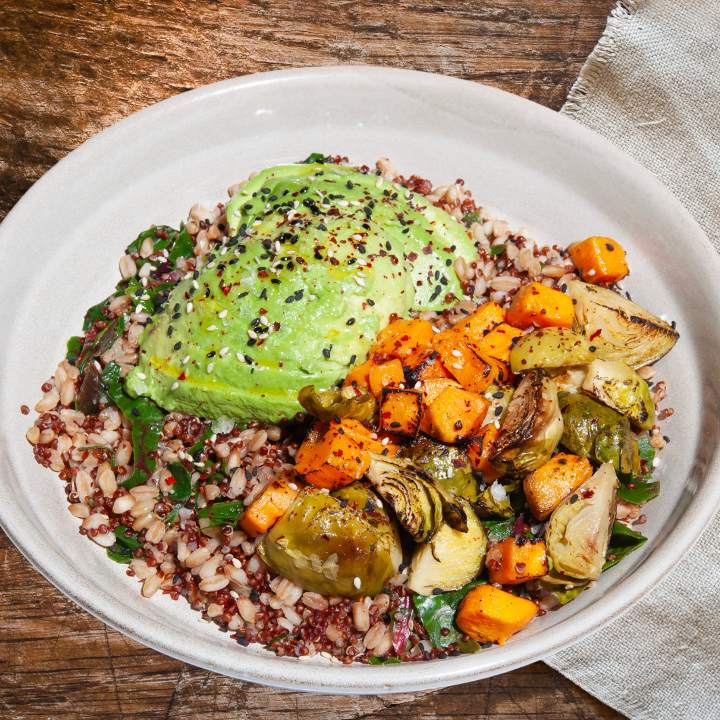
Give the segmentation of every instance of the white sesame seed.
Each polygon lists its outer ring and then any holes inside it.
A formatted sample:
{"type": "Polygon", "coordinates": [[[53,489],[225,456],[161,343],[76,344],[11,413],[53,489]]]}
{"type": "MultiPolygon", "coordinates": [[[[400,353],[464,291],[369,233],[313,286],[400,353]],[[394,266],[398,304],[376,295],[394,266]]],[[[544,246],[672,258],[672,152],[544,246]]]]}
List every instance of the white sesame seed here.
{"type": "Polygon", "coordinates": [[[461,352],[457,350],[453,350],[452,353],[453,356],[458,357],[462,357],[462,353],[461,352]]]}
{"type": "Polygon", "coordinates": [[[350,200],[350,204],[354,206],[359,206],[362,204],[361,202],[356,200],[352,200],[351,202],[350,200]]]}
{"type": "Polygon", "coordinates": [[[421,388],[422,384],[419,380],[415,385],[414,388],[415,389],[417,390],[421,388]]]}
{"type": "Polygon", "coordinates": [[[253,222],[252,227],[257,227],[261,225],[263,223],[259,220],[257,220],[253,222]]]}
{"type": "Polygon", "coordinates": [[[184,451],[180,450],[179,450],[177,454],[178,459],[181,460],[185,459],[186,455],[184,451]]]}
{"type": "Polygon", "coordinates": [[[268,337],[268,333],[264,333],[260,335],[259,334],[258,339],[266,339],[268,337]]]}
{"type": "Polygon", "coordinates": [[[199,289],[199,286],[196,280],[193,280],[192,284],[195,290],[199,289]]]}
{"type": "Polygon", "coordinates": [[[229,593],[231,597],[232,597],[235,599],[239,599],[240,596],[234,591],[230,591],[229,593]]]}
{"type": "Polygon", "coordinates": [[[312,301],[316,300],[318,298],[314,295],[310,294],[308,297],[309,300],[312,301]]]}
{"type": "Polygon", "coordinates": [[[217,330],[217,328],[215,325],[211,325],[207,327],[207,331],[212,331],[210,332],[217,330]]]}
{"type": "Polygon", "coordinates": [[[365,287],[365,282],[360,278],[356,277],[354,278],[357,284],[362,287],[365,287]]]}
{"type": "Polygon", "coordinates": [[[200,467],[204,467],[204,462],[200,461],[198,461],[194,463],[195,466],[200,467]]]}
{"type": "Polygon", "coordinates": [[[250,338],[255,339],[257,338],[257,333],[251,329],[247,329],[249,330],[247,331],[250,338]]]}
{"type": "Polygon", "coordinates": [[[458,363],[452,363],[451,366],[452,368],[457,369],[462,369],[462,364],[458,363]]]}
{"type": "Polygon", "coordinates": [[[179,386],[179,384],[176,380],[171,387],[171,391],[175,391],[179,386]]]}
{"type": "Polygon", "coordinates": [[[294,217],[296,213],[295,210],[289,210],[287,213],[287,219],[290,220],[294,217]]]}
{"type": "Polygon", "coordinates": [[[597,272],[593,269],[587,273],[588,277],[591,277],[595,275],[596,273],[597,272]]]}
{"type": "Polygon", "coordinates": [[[365,278],[368,275],[361,271],[356,272],[357,276],[365,278]]]}
{"type": "Polygon", "coordinates": [[[184,280],[190,279],[192,276],[192,272],[187,272],[183,277],[184,280]]]}
{"type": "Polygon", "coordinates": [[[381,176],[378,176],[378,177],[375,184],[376,188],[381,188],[382,186],[383,180],[381,176]]]}
{"type": "Polygon", "coordinates": [[[327,256],[329,257],[333,257],[334,255],[334,253],[332,249],[329,249],[327,252],[327,256]]]}
{"type": "Polygon", "coordinates": [[[375,503],[379,509],[383,509],[383,505],[381,501],[377,496],[375,499],[375,503]]]}
{"type": "Polygon", "coordinates": [[[222,357],[229,351],[229,347],[223,347],[219,352],[219,356],[222,357]]]}
{"type": "Polygon", "coordinates": [[[102,373],[102,368],[97,360],[95,360],[93,364],[95,364],[94,365],[98,371],[98,372],[102,373]]]}
{"type": "Polygon", "coordinates": [[[265,316],[261,316],[260,319],[261,324],[265,325],[263,326],[268,326],[268,321],[266,317],[265,316]]]}
{"type": "Polygon", "coordinates": [[[294,207],[297,208],[299,207],[299,202],[300,201],[296,200],[294,202],[294,207]]]}
{"type": "Polygon", "coordinates": [[[206,268],[211,269],[214,267],[215,267],[216,263],[213,261],[212,261],[206,265],[206,268]]]}
{"type": "Polygon", "coordinates": [[[657,468],[660,464],[660,458],[656,456],[654,459],[652,464],[653,468],[657,468]]]}
{"type": "Polygon", "coordinates": [[[227,316],[228,312],[227,310],[224,310],[219,313],[219,318],[223,319],[227,316]]]}
{"type": "Polygon", "coordinates": [[[140,372],[138,372],[137,374],[136,372],[136,377],[140,379],[141,380],[145,380],[147,379],[145,374],[140,372]]]}
{"type": "Polygon", "coordinates": [[[141,296],[141,300],[149,300],[150,298],[150,296],[146,293],[145,293],[141,296]]]}
{"type": "Polygon", "coordinates": [[[191,313],[193,309],[193,305],[190,301],[188,304],[187,302],[186,311],[187,313],[191,313]]]}
{"type": "Polygon", "coordinates": [[[225,255],[228,249],[226,248],[228,247],[222,247],[222,249],[220,251],[220,255],[223,256],[225,255]]]}
{"type": "Polygon", "coordinates": [[[236,558],[233,558],[232,562],[233,566],[237,568],[241,568],[242,566],[241,562],[236,558]]]}
{"type": "Polygon", "coordinates": [[[298,489],[297,485],[293,483],[289,483],[288,486],[291,490],[296,490],[298,489]]]}
{"type": "Polygon", "coordinates": [[[359,234],[355,234],[351,237],[355,240],[358,241],[362,241],[363,237],[359,234]]]}
{"type": "Polygon", "coordinates": [[[185,365],[190,361],[190,356],[188,355],[183,359],[182,364],[185,365]]]}
{"type": "Polygon", "coordinates": [[[282,249],[279,241],[276,241],[275,244],[275,248],[277,253],[280,253],[282,249]]]}
{"type": "Polygon", "coordinates": [[[357,258],[356,260],[357,264],[363,266],[367,265],[367,263],[364,259],[360,258],[357,258]]]}
{"type": "Polygon", "coordinates": [[[207,370],[207,373],[211,373],[212,372],[214,368],[214,364],[213,363],[209,363],[206,370],[207,370]]]}
{"type": "Polygon", "coordinates": [[[216,442],[217,438],[217,434],[215,433],[213,433],[210,438],[210,440],[212,443],[216,442]]]}
{"type": "Polygon", "coordinates": [[[494,422],[496,429],[500,429],[500,425],[499,420],[496,419],[494,422]]]}
{"type": "Polygon", "coordinates": [[[354,586],[358,589],[360,589],[362,582],[361,584],[361,580],[359,577],[355,577],[353,581],[354,586]]]}
{"type": "Polygon", "coordinates": [[[388,437],[385,437],[381,442],[382,445],[384,446],[388,444],[389,444],[390,440],[388,437]]]}
{"type": "Polygon", "coordinates": [[[345,200],[339,200],[338,203],[338,205],[345,207],[349,205],[349,202],[345,200]]]}
{"type": "Polygon", "coordinates": [[[145,277],[141,278],[141,283],[143,287],[147,287],[148,281],[149,280],[145,277]]]}
{"type": "Polygon", "coordinates": [[[244,361],[244,357],[243,353],[239,352],[237,353],[236,354],[236,358],[240,361],[244,361]]]}
{"type": "Polygon", "coordinates": [[[135,311],[136,313],[140,313],[144,311],[144,307],[142,303],[140,303],[136,306],[135,311]]]}

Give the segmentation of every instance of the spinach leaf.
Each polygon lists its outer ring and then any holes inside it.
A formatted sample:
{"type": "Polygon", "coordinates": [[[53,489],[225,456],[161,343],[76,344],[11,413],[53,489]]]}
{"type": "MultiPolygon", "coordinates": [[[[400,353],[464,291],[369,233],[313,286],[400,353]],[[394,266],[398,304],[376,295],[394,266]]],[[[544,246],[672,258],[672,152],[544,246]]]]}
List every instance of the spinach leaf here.
{"type": "Polygon", "coordinates": [[[322,163],[326,162],[329,158],[329,156],[326,156],[321,153],[312,153],[304,160],[299,164],[305,164],[322,163]]]}
{"type": "Polygon", "coordinates": [[[515,516],[504,520],[482,520],[481,522],[485,531],[488,536],[492,535],[500,540],[503,540],[513,535],[513,531],[516,520],[515,516]]]}
{"type": "Polygon", "coordinates": [[[210,524],[204,527],[213,527],[223,525],[235,525],[236,522],[243,509],[243,504],[241,500],[236,502],[226,502],[216,503],[209,507],[197,509],[198,518],[210,519],[210,524]]]}
{"type": "Polygon", "coordinates": [[[368,659],[369,664],[374,665],[385,665],[401,663],[402,661],[399,657],[388,657],[384,659],[384,660],[378,657],[373,656],[368,659]]]}
{"type": "Polygon", "coordinates": [[[649,438],[645,437],[640,437],[638,440],[638,453],[641,463],[641,469],[644,465],[647,469],[646,473],[641,471],[642,478],[646,480],[649,479],[652,473],[653,463],[655,457],[656,451],[650,444],[649,438]]]}
{"type": "Polygon", "coordinates": [[[451,643],[460,641],[464,633],[458,629],[455,623],[455,614],[460,603],[468,592],[478,586],[486,584],[485,580],[479,580],[469,583],[459,590],[438,595],[423,596],[415,595],[413,601],[416,611],[420,617],[432,643],[436,648],[445,647],[451,643]],[[445,628],[449,630],[449,634],[443,636],[441,631],[445,628]]]}
{"type": "Polygon", "coordinates": [[[174,240],[173,247],[169,254],[169,261],[172,263],[176,263],[177,259],[181,257],[193,257],[193,245],[192,238],[183,224],[180,231],[176,236],[174,240]]]}
{"type": "Polygon", "coordinates": [[[93,323],[97,320],[103,319],[104,317],[101,311],[103,307],[107,304],[108,300],[106,299],[89,308],[84,317],[83,328],[84,332],[88,330],[93,323]]]}
{"type": "Polygon", "coordinates": [[[660,482],[646,483],[634,481],[635,489],[630,489],[624,485],[621,485],[618,491],[618,497],[628,502],[639,504],[646,502],[658,496],[660,492],[660,482]]]}
{"type": "Polygon", "coordinates": [[[103,385],[107,386],[113,383],[118,383],[120,379],[121,367],[113,361],[110,361],[104,368],[100,376],[103,385]]]}
{"type": "Polygon", "coordinates": [[[608,552],[608,556],[614,556],[615,560],[607,560],[603,567],[603,572],[619,562],[632,552],[643,545],[648,540],[645,536],[632,530],[621,523],[616,521],[614,524],[610,541],[610,546],[608,552]]]}
{"type": "Polygon", "coordinates": [[[208,427],[204,434],[201,437],[191,448],[186,451],[186,454],[192,457],[202,450],[205,446],[205,441],[210,439],[214,433],[213,432],[211,427],[208,427]]]}
{"type": "Polygon", "coordinates": [[[134,533],[132,537],[126,538],[124,534],[129,528],[120,524],[115,530],[116,542],[106,550],[109,558],[119,563],[130,563],[133,558],[132,551],[143,547],[143,544],[137,540],[137,533],[134,533]]]}
{"type": "Polygon", "coordinates": [[[493,245],[490,249],[491,255],[495,256],[496,255],[500,255],[504,253],[506,249],[506,245],[493,245]]]}
{"type": "Polygon", "coordinates": [[[67,349],[66,358],[71,364],[75,365],[82,349],[82,344],[79,336],[73,336],[68,340],[67,345],[67,349]]]}
{"type": "Polygon", "coordinates": [[[173,483],[169,494],[173,502],[183,505],[188,501],[192,493],[191,474],[180,462],[175,462],[167,464],[167,469],[170,471],[175,482],[173,483]]]}
{"type": "Polygon", "coordinates": [[[463,220],[469,227],[474,223],[480,223],[481,221],[480,217],[480,213],[476,211],[472,212],[469,212],[463,215],[463,220]]]}
{"type": "Polygon", "coordinates": [[[165,415],[153,402],[145,398],[132,399],[124,391],[120,383],[112,383],[108,389],[108,393],[120,410],[132,423],[132,431],[134,454],[134,470],[131,477],[119,484],[125,489],[129,489],[147,481],[154,471],[156,466],[156,460],[148,456],[149,452],[157,450],[160,435],[164,425],[165,415]]]}

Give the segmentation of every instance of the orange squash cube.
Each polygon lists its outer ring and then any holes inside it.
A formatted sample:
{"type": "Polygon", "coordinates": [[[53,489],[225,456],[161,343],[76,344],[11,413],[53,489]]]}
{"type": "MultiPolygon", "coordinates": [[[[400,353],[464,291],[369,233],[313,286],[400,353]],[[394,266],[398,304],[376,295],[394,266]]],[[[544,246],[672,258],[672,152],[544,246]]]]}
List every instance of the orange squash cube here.
{"type": "Polygon", "coordinates": [[[430,435],[443,442],[450,443],[458,443],[470,437],[481,425],[490,404],[484,397],[466,390],[448,387],[437,396],[428,409],[428,418],[430,426],[430,435]]]}
{"type": "Polygon", "coordinates": [[[571,328],[575,317],[572,299],[566,294],[537,282],[533,282],[519,290],[513,298],[507,313],[507,322],[515,327],[526,329],[533,326],[540,327],[562,327],[571,328]]]}
{"type": "Polygon", "coordinates": [[[305,458],[311,456],[314,451],[314,449],[328,428],[327,424],[320,421],[315,421],[309,430],[303,442],[295,455],[295,460],[296,464],[300,462],[305,458]]]}
{"type": "Polygon", "coordinates": [[[487,563],[490,583],[504,585],[511,585],[518,584],[544,576],[549,572],[545,541],[539,538],[509,537],[496,546],[492,553],[496,555],[498,550],[501,555],[499,560],[494,558],[487,563]]]}
{"type": "Polygon", "coordinates": [[[480,341],[485,333],[490,330],[496,325],[505,321],[505,312],[499,304],[494,302],[489,302],[479,307],[477,311],[455,325],[452,330],[465,336],[472,344],[480,341]]]}
{"type": "Polygon", "coordinates": [[[477,393],[483,393],[490,385],[508,381],[509,374],[509,365],[493,358],[484,358],[477,354],[462,334],[446,330],[436,336],[435,341],[435,346],[442,360],[443,364],[462,386],[466,390],[477,393]]]}
{"type": "Polygon", "coordinates": [[[590,237],[583,241],[572,244],[567,248],[584,281],[595,284],[614,282],[624,277],[630,272],[625,257],[625,252],[618,242],[606,237],[590,237]]]}
{"type": "Polygon", "coordinates": [[[265,532],[288,510],[300,492],[300,485],[296,479],[284,475],[271,483],[252,504],[247,510],[240,522],[240,528],[246,532],[250,537],[254,537],[265,532]]]}
{"type": "Polygon", "coordinates": [[[369,376],[370,372],[374,366],[373,360],[369,360],[357,366],[350,371],[343,382],[343,387],[352,385],[357,388],[368,388],[370,384],[369,376]]]}
{"type": "Polygon", "coordinates": [[[483,473],[486,482],[490,484],[503,475],[493,467],[489,459],[494,451],[494,444],[500,432],[494,423],[490,423],[485,426],[469,440],[466,446],[466,451],[473,470],[483,473]]]}
{"type": "Polygon", "coordinates": [[[370,456],[368,452],[361,449],[349,435],[339,432],[337,426],[329,429],[307,457],[303,457],[302,461],[296,464],[293,469],[298,478],[317,487],[332,490],[341,487],[361,478],[368,469],[370,462],[370,456]]]}
{"type": "Polygon", "coordinates": [[[368,452],[393,456],[396,455],[399,449],[396,443],[388,438],[387,441],[376,429],[367,427],[359,421],[351,418],[343,418],[339,425],[333,421],[330,426],[333,428],[338,428],[338,431],[347,435],[357,444],[360,449],[368,452]]]}
{"type": "Polygon", "coordinates": [[[538,612],[538,608],[532,601],[519,597],[490,585],[481,585],[468,592],[460,605],[456,619],[458,627],[479,642],[496,642],[501,646],[514,634],[526,627],[538,612]]]}
{"type": "Polygon", "coordinates": [[[379,399],[381,395],[382,391],[385,387],[396,387],[405,382],[405,376],[403,370],[403,365],[399,359],[393,359],[393,360],[373,366],[370,370],[369,375],[370,390],[375,397],[379,399]]]}
{"type": "Polygon", "coordinates": [[[593,467],[588,460],[576,455],[564,453],[558,453],[529,475],[525,477],[523,481],[526,498],[532,512],[537,519],[542,520],[548,517],[553,510],[593,475],[593,467]]]}
{"type": "Polygon", "coordinates": [[[425,320],[415,319],[411,320],[398,320],[390,324],[378,334],[375,344],[371,350],[370,355],[377,354],[404,359],[420,353],[431,347],[434,333],[431,323],[425,320]]]}
{"type": "Polygon", "coordinates": [[[430,434],[430,423],[428,417],[428,411],[431,404],[446,388],[451,387],[461,389],[462,386],[456,381],[450,378],[432,378],[421,382],[419,390],[422,394],[422,414],[420,427],[420,431],[426,434],[430,434]]]}
{"type": "Polygon", "coordinates": [[[408,358],[403,367],[405,381],[408,387],[412,388],[419,382],[434,378],[448,378],[453,377],[443,364],[439,354],[435,349],[425,351],[425,352],[419,355],[408,358]]]}
{"type": "Polygon", "coordinates": [[[415,438],[419,432],[422,413],[422,395],[420,391],[391,388],[385,388],[382,392],[382,398],[380,408],[380,426],[382,430],[388,432],[406,437],[415,438]]]}
{"type": "Polygon", "coordinates": [[[511,350],[516,339],[523,335],[523,331],[506,323],[503,322],[486,332],[481,339],[473,343],[473,348],[478,355],[484,359],[493,358],[509,365],[511,350]]]}

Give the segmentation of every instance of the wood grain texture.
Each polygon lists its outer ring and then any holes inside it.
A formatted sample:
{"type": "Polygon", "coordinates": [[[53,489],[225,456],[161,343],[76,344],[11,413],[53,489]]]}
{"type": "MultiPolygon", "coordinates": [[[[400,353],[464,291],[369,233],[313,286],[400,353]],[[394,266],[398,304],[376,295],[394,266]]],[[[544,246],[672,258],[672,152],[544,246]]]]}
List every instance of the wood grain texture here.
{"type": "MultiPolygon", "coordinates": [[[[7,213],[29,187],[62,157],[100,130],[144,107],[192,88],[238,75],[299,66],[342,64],[376,64],[434,72],[487,83],[557,109],[603,30],[613,0],[462,0],[457,2],[372,0],[303,2],[299,0],[151,0],[139,1],[117,0],[4,0],[0,9],[0,219],[7,213]]],[[[332,720],[367,718],[575,720],[622,717],[541,663],[497,677],[433,693],[376,697],[325,697],[263,688],[209,673],[152,651],[110,629],[74,605],[35,572],[0,531],[0,712],[12,720],[47,718],[55,720],[209,720],[213,718],[277,720],[304,716],[332,720]]]]}

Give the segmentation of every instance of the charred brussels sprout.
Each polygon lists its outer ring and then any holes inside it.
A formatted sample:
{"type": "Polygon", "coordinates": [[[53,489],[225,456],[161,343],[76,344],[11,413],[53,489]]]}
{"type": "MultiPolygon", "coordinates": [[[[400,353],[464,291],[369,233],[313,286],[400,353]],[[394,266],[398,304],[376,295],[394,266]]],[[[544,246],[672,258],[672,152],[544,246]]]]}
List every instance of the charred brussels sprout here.
{"type": "Polygon", "coordinates": [[[377,418],[378,406],[377,401],[373,395],[368,393],[355,397],[345,398],[340,389],[334,387],[321,391],[316,391],[314,386],[306,386],[299,391],[298,401],[307,412],[323,422],[328,422],[334,417],[341,418],[352,418],[362,421],[372,421],[377,418]]]}
{"type": "Polygon", "coordinates": [[[258,549],[263,560],[278,573],[300,585],[307,591],[348,597],[371,596],[381,592],[388,579],[397,573],[402,557],[398,532],[394,522],[377,501],[375,494],[357,482],[332,493],[311,487],[305,488],[285,514],[270,530],[258,549]]]}
{"type": "Polygon", "coordinates": [[[601,463],[611,462],[618,472],[633,473],[639,463],[637,447],[632,434],[628,418],[584,395],[575,394],[562,397],[560,403],[564,420],[564,431],[560,443],[573,453],[601,463]]]}
{"type": "Polygon", "coordinates": [[[463,449],[456,445],[447,444],[428,439],[424,439],[407,447],[403,451],[403,456],[412,461],[428,473],[453,495],[462,497],[473,503],[478,499],[479,493],[478,483],[473,474],[467,455],[463,449]]]}
{"type": "Polygon", "coordinates": [[[591,363],[595,356],[590,349],[591,344],[584,336],[565,328],[547,327],[549,328],[538,328],[518,339],[511,351],[510,358],[512,373],[523,373],[536,368],[557,368],[584,365],[591,363]]]}
{"type": "Polygon", "coordinates": [[[586,581],[597,579],[602,571],[616,512],[618,483],[613,466],[609,463],[602,464],[597,472],[553,511],[545,533],[548,555],[553,561],[553,571],[542,580],[549,583],[578,585],[586,581]]]}
{"type": "Polygon", "coordinates": [[[428,543],[418,547],[413,555],[407,587],[421,595],[430,595],[435,588],[447,591],[459,589],[475,578],[481,572],[487,548],[487,538],[480,523],[467,502],[459,499],[465,509],[468,520],[468,529],[465,533],[455,530],[444,522],[434,538],[428,543]]]}
{"type": "Polygon", "coordinates": [[[508,407],[506,418],[501,427],[491,462],[498,471],[514,476],[519,476],[530,473],[550,458],[563,432],[563,417],[560,411],[556,388],[553,380],[543,370],[532,370],[521,382],[516,390],[508,407]]]}
{"type": "Polygon", "coordinates": [[[445,522],[461,532],[467,532],[467,516],[465,506],[456,499],[438,482],[420,466],[404,458],[391,458],[371,453],[371,462],[367,475],[378,493],[391,505],[402,528],[406,530],[416,543],[424,543],[432,539],[439,530],[444,518],[445,522]]]}
{"type": "Polygon", "coordinates": [[[494,516],[505,518],[513,517],[515,513],[511,505],[510,496],[520,485],[521,480],[517,479],[505,484],[496,481],[484,490],[474,505],[477,515],[483,519],[494,516]]]}
{"type": "Polygon", "coordinates": [[[613,409],[624,415],[628,416],[633,423],[646,430],[650,430],[653,426],[655,415],[655,407],[650,395],[649,389],[645,381],[623,362],[613,362],[597,359],[590,366],[582,387],[585,391],[613,409]]]}
{"type": "Polygon", "coordinates": [[[485,391],[484,396],[491,403],[481,427],[483,427],[497,420],[502,423],[506,417],[507,409],[514,392],[514,388],[508,385],[500,386],[492,385],[485,391]]]}
{"type": "Polygon", "coordinates": [[[634,369],[655,361],[667,354],[678,340],[680,333],[656,316],[622,296],[608,289],[576,281],[568,282],[568,292],[574,301],[575,315],[574,328],[590,340],[600,358],[613,361],[622,360],[634,369]]]}

